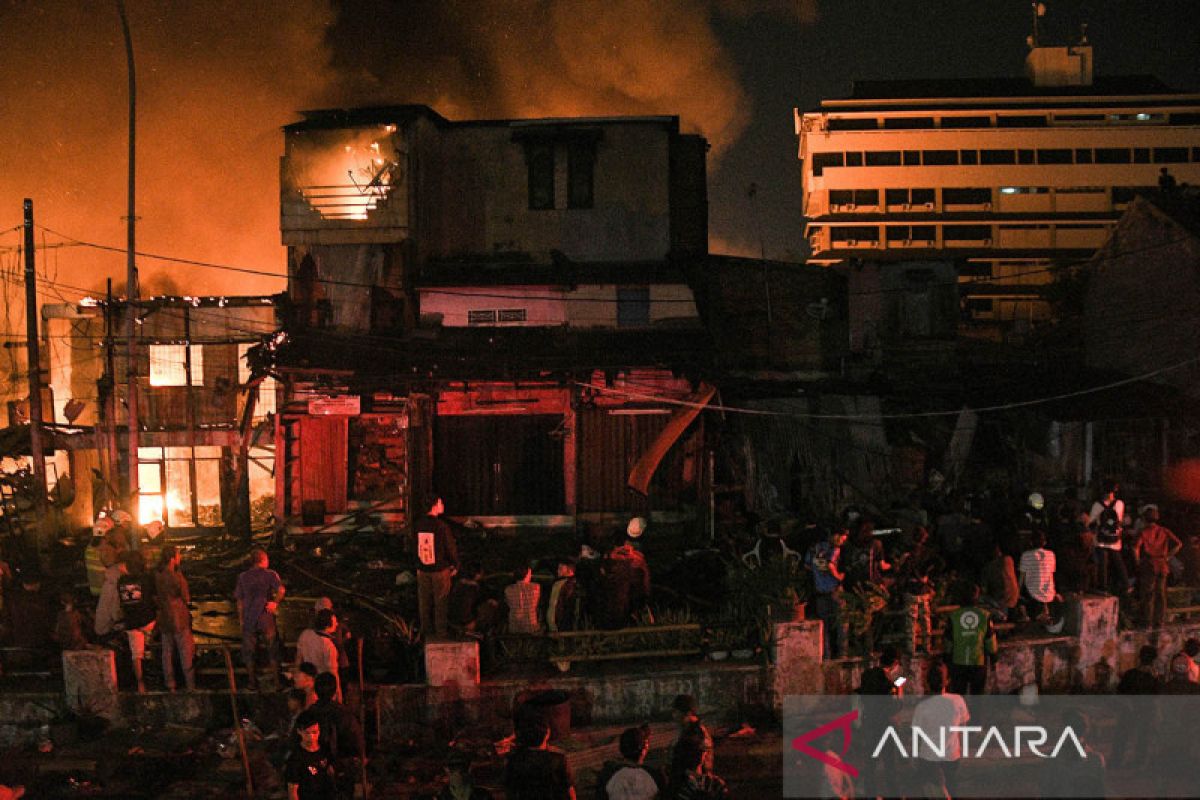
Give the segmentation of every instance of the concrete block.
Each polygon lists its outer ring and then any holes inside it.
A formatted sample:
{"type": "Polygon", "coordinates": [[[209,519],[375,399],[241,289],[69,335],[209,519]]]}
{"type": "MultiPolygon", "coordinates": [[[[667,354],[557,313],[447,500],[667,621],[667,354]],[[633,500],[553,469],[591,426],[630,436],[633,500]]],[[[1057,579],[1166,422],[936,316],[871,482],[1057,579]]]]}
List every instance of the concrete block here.
{"type": "Polygon", "coordinates": [[[109,649],[99,650],[63,651],[64,691],[68,707],[77,713],[92,713],[114,721],[120,717],[115,659],[115,653],[109,649]]]}
{"type": "Polygon", "coordinates": [[[781,707],[784,695],[812,695],[823,694],[825,689],[825,679],[823,667],[823,623],[819,620],[776,624],[772,633],[775,647],[774,700],[775,707],[781,707]]]}
{"type": "Polygon", "coordinates": [[[1119,602],[1117,597],[1090,597],[1084,596],[1071,601],[1067,610],[1067,626],[1065,632],[1078,637],[1079,655],[1076,668],[1080,671],[1085,688],[1106,691],[1119,675],[1117,668],[1119,664],[1118,628],[1119,602]]]}
{"type": "Polygon", "coordinates": [[[477,640],[462,641],[428,642],[424,649],[427,684],[433,687],[457,687],[464,689],[478,686],[480,679],[479,647],[477,640]]]}

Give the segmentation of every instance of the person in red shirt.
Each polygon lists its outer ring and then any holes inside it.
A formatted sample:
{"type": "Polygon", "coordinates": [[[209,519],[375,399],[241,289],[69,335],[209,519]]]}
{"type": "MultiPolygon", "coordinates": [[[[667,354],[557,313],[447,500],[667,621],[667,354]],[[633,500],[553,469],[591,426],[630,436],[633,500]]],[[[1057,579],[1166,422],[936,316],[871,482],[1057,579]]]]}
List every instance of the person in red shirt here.
{"type": "Polygon", "coordinates": [[[1165,615],[1169,562],[1182,548],[1182,543],[1172,531],[1158,524],[1160,517],[1158,508],[1152,505],[1143,510],[1142,517],[1146,524],[1134,546],[1134,555],[1138,568],[1138,583],[1144,624],[1156,629],[1161,627],[1165,615]]]}

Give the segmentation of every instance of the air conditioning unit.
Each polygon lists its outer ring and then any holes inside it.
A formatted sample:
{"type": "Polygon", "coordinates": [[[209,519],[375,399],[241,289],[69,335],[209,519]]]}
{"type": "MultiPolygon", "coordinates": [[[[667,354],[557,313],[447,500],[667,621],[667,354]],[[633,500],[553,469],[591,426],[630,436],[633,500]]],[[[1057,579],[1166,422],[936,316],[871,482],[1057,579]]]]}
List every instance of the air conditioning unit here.
{"type": "Polygon", "coordinates": [[[907,211],[911,210],[911,204],[907,203],[906,203],[902,205],[902,210],[907,211]]]}
{"type": "Polygon", "coordinates": [[[852,239],[848,240],[846,240],[846,246],[851,247],[857,246],[859,241],[852,239]]]}

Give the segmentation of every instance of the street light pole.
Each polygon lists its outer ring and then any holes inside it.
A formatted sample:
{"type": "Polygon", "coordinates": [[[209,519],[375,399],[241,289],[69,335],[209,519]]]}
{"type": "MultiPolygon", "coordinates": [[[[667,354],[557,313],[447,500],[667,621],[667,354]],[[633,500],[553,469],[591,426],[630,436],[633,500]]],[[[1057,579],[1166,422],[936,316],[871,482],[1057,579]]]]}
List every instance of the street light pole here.
{"type": "MultiPolygon", "coordinates": [[[[136,307],[139,296],[138,273],[135,259],[136,245],[135,231],[136,227],[136,80],[133,47],[124,0],[115,0],[120,17],[126,50],[128,82],[128,119],[127,255],[126,324],[127,346],[127,475],[128,504],[135,526],[139,521],[139,420],[136,318],[136,307]]],[[[138,537],[133,535],[132,540],[136,549],[138,537]]]]}

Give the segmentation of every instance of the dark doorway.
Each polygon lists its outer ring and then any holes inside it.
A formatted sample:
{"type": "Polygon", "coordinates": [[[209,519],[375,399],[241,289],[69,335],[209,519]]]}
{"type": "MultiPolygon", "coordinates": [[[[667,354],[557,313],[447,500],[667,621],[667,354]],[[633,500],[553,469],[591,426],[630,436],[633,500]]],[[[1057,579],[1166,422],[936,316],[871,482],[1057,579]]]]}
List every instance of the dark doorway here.
{"type": "Polygon", "coordinates": [[[442,416],[437,418],[435,431],[434,470],[436,488],[446,502],[447,514],[454,515],[562,514],[565,510],[563,464],[562,417],[558,415],[481,415],[477,416],[442,416]]]}

